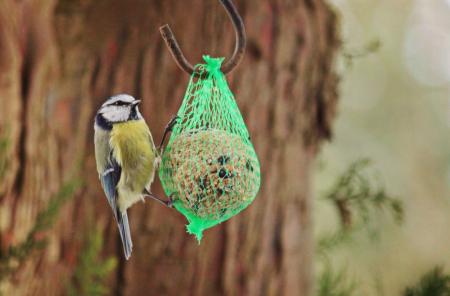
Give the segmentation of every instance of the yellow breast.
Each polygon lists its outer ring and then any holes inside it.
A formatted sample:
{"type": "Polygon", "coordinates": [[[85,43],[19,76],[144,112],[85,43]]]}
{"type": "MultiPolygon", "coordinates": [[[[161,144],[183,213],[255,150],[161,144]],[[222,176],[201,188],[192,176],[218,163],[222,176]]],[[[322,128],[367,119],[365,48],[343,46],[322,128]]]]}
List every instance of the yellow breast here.
{"type": "Polygon", "coordinates": [[[114,156],[118,163],[122,168],[122,173],[119,186],[127,187],[127,189],[136,192],[141,192],[152,180],[155,167],[155,151],[153,141],[149,130],[144,120],[136,120],[114,124],[110,138],[110,144],[113,149],[114,156]]]}

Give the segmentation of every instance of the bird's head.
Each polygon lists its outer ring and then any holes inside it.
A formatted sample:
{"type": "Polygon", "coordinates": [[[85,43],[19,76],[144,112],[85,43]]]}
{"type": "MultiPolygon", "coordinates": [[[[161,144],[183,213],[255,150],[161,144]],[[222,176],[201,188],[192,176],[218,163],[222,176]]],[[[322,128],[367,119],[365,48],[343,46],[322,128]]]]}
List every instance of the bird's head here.
{"type": "Polygon", "coordinates": [[[102,116],[107,122],[112,123],[124,122],[130,120],[137,120],[143,118],[139,111],[138,106],[141,101],[136,99],[130,95],[124,94],[120,94],[109,97],[106,101],[100,108],[97,114],[102,116]]]}

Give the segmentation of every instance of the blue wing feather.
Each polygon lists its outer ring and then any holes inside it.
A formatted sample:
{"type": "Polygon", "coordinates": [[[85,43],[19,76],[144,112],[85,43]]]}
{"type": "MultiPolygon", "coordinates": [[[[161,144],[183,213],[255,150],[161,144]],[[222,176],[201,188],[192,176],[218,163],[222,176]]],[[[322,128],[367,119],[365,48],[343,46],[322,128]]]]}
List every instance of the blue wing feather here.
{"type": "Polygon", "coordinates": [[[108,202],[113,210],[115,216],[116,214],[117,206],[116,201],[117,203],[117,190],[116,188],[121,176],[121,168],[119,164],[114,160],[111,156],[107,167],[101,176],[101,180],[108,202]]]}
{"type": "Polygon", "coordinates": [[[125,255],[127,260],[131,256],[132,248],[133,244],[132,243],[130,230],[128,221],[128,217],[126,212],[121,212],[117,205],[118,194],[117,193],[117,185],[119,182],[122,170],[120,166],[114,158],[112,151],[110,154],[108,165],[103,173],[100,177],[103,188],[107,198],[108,202],[112,209],[114,217],[118,225],[120,235],[122,242],[125,255]]]}

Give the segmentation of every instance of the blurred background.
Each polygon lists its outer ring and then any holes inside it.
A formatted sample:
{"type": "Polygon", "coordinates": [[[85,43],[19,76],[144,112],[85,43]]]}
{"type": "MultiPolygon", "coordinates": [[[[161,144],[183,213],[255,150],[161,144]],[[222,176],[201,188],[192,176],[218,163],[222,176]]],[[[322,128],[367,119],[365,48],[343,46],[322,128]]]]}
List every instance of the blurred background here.
{"type": "MultiPolygon", "coordinates": [[[[71,0],[0,0],[0,294],[11,295],[300,295],[337,296],[363,295],[450,296],[450,0],[234,0],[245,22],[248,42],[244,60],[227,78],[246,123],[261,164],[261,190],[253,204],[237,216],[205,232],[201,245],[185,232],[186,221],[179,213],[151,202],[134,206],[129,213],[134,246],[132,259],[125,261],[118,233],[98,179],[93,152],[93,117],[108,95],[125,92],[143,100],[141,109],[157,143],[168,120],[178,111],[189,77],[175,65],[157,29],[168,22],[191,63],[199,63],[203,54],[229,57],[234,45],[234,32],[220,1],[204,0],[71,0]]],[[[156,181],[153,191],[162,196],[161,185],[156,181]]]]}
{"type": "MultiPolygon", "coordinates": [[[[354,240],[336,247],[331,256],[334,266],[345,270],[346,278],[356,283],[355,295],[401,295],[406,286],[414,284],[425,273],[437,266],[443,266],[448,274],[450,267],[450,0],[382,0],[378,1],[352,0],[335,0],[330,2],[339,13],[341,25],[342,52],[337,65],[341,80],[338,113],[332,142],[325,145],[320,155],[315,175],[315,231],[317,240],[336,226],[339,218],[333,206],[322,199],[339,174],[353,162],[362,158],[370,159],[370,174],[389,192],[403,202],[404,218],[402,223],[397,223],[385,215],[375,218],[379,230],[377,239],[371,231],[355,231],[354,240]]],[[[429,293],[425,295],[449,295],[429,293]]]]}

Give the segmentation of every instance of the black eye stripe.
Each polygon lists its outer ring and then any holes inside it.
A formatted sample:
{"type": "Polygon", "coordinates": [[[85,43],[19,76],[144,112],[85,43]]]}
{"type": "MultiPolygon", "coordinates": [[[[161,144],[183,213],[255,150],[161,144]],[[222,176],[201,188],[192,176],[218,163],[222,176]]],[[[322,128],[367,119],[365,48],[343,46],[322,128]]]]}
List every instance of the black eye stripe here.
{"type": "Polygon", "coordinates": [[[130,103],[122,101],[117,101],[108,105],[113,106],[126,106],[130,104],[130,103]]]}

